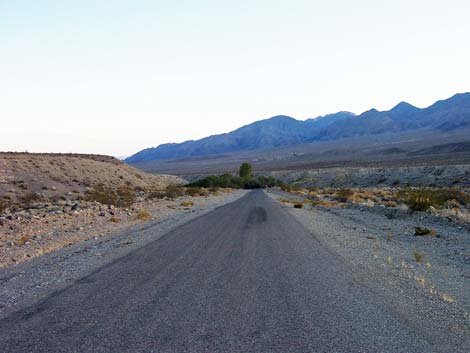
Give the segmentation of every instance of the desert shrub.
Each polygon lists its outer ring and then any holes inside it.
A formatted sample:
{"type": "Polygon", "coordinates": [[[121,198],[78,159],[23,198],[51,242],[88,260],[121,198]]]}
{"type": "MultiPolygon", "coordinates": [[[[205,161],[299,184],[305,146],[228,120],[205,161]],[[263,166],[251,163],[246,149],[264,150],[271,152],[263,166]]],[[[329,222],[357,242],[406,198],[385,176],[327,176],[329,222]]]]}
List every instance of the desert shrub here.
{"type": "Polygon", "coordinates": [[[294,208],[298,208],[299,209],[303,208],[303,204],[299,202],[300,203],[295,203],[294,206],[294,208]]]}
{"type": "Polygon", "coordinates": [[[22,235],[18,241],[17,242],[18,245],[23,245],[28,242],[31,238],[31,236],[29,235],[22,235]]]}
{"type": "Polygon", "coordinates": [[[281,190],[287,192],[291,192],[292,190],[292,186],[288,184],[284,183],[283,182],[280,186],[281,190]]]}
{"type": "Polygon", "coordinates": [[[127,186],[122,186],[117,188],[116,192],[118,199],[116,206],[123,207],[128,207],[132,205],[135,201],[135,197],[133,192],[131,188],[127,186]]]}
{"type": "Polygon", "coordinates": [[[194,206],[194,202],[190,201],[185,201],[181,202],[180,206],[185,207],[189,207],[194,206]]]}
{"type": "Polygon", "coordinates": [[[5,200],[0,200],[0,214],[2,213],[10,207],[9,202],[8,202],[5,200]]]}
{"type": "Polygon", "coordinates": [[[416,228],[415,226],[415,236],[436,236],[436,232],[435,230],[417,226],[416,228]]]}
{"type": "Polygon", "coordinates": [[[399,200],[405,203],[411,209],[415,211],[425,211],[429,209],[429,207],[442,208],[448,201],[455,200],[461,204],[465,205],[470,203],[470,196],[464,192],[456,189],[446,188],[433,189],[429,188],[420,188],[414,189],[408,188],[400,191],[398,195],[399,200]]]}
{"type": "Polygon", "coordinates": [[[270,187],[281,185],[280,181],[272,177],[260,176],[256,178],[243,178],[229,174],[224,174],[220,175],[211,175],[195,181],[185,186],[188,188],[222,188],[245,189],[252,189],[270,187]]]}
{"type": "Polygon", "coordinates": [[[338,201],[343,202],[348,202],[354,194],[354,191],[350,189],[340,189],[336,192],[336,196],[335,197],[338,201]]]}
{"type": "Polygon", "coordinates": [[[262,188],[262,184],[256,179],[249,179],[251,180],[247,180],[244,184],[244,188],[247,189],[257,189],[262,188]]]}
{"type": "Polygon", "coordinates": [[[92,190],[88,192],[87,197],[88,201],[95,201],[101,203],[101,204],[112,205],[119,207],[128,207],[132,205],[135,201],[135,197],[132,189],[127,186],[121,186],[116,189],[108,187],[103,184],[97,184],[92,190]]]}
{"type": "Polygon", "coordinates": [[[22,207],[29,207],[35,202],[39,201],[41,198],[41,196],[39,194],[35,193],[28,193],[26,194],[21,196],[19,200],[22,207]]]}
{"type": "Polygon", "coordinates": [[[184,187],[180,185],[172,184],[171,184],[167,186],[164,191],[163,196],[172,200],[185,195],[186,192],[184,187]]]}
{"type": "Polygon", "coordinates": [[[186,192],[189,196],[194,197],[200,196],[204,194],[205,192],[202,188],[198,187],[188,187],[187,189],[186,187],[186,192]]]}
{"type": "Polygon", "coordinates": [[[147,210],[143,209],[137,213],[136,218],[137,220],[146,221],[150,220],[152,217],[150,213],[147,210]]]}

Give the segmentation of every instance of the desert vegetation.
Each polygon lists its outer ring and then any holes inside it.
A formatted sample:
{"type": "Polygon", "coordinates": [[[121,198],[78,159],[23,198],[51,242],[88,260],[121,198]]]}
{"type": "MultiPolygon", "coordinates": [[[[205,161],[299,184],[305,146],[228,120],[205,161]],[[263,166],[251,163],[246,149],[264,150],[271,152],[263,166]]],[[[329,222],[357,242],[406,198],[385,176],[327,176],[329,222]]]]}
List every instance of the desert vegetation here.
{"type": "Polygon", "coordinates": [[[252,166],[248,163],[243,163],[240,167],[238,177],[227,173],[220,175],[211,175],[195,181],[186,185],[189,188],[217,188],[250,189],[267,188],[269,187],[284,186],[284,183],[271,176],[260,176],[254,177],[252,174],[252,166]]]}
{"type": "MultiPolygon", "coordinates": [[[[389,217],[393,218],[396,210],[411,212],[425,212],[466,223],[470,223],[470,195],[469,190],[454,187],[444,188],[439,188],[419,187],[415,188],[407,187],[403,188],[397,187],[373,188],[322,188],[314,187],[304,188],[294,184],[284,184],[279,187],[284,191],[290,193],[301,199],[302,204],[310,204],[314,206],[331,207],[346,207],[351,206],[374,207],[383,207],[390,210],[389,217]]],[[[281,202],[296,204],[296,200],[285,199],[281,202]]]]}
{"type": "Polygon", "coordinates": [[[135,202],[135,196],[133,191],[130,187],[126,186],[122,186],[117,188],[108,187],[103,184],[98,184],[92,189],[88,193],[88,200],[98,202],[105,205],[111,205],[124,208],[129,207],[135,202]]]}

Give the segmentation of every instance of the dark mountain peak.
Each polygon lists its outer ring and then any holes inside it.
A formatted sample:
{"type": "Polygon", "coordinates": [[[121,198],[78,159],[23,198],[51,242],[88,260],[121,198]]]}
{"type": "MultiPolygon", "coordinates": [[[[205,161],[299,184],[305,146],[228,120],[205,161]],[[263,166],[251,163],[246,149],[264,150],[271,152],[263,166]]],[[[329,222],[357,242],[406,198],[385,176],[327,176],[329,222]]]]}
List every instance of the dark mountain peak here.
{"type": "Polygon", "coordinates": [[[296,119],[286,115],[279,115],[266,119],[263,120],[265,121],[296,121],[296,119]]]}
{"type": "Polygon", "coordinates": [[[316,121],[321,120],[329,119],[344,118],[348,118],[356,116],[354,113],[346,111],[338,111],[340,112],[328,114],[311,119],[307,119],[307,121],[316,120],[316,121]]]}
{"type": "Polygon", "coordinates": [[[377,109],[373,108],[369,110],[368,110],[358,116],[361,118],[366,118],[380,114],[380,113],[377,109]]]}
{"type": "Polygon", "coordinates": [[[263,128],[268,127],[266,128],[278,127],[276,128],[288,126],[298,123],[299,121],[291,117],[284,115],[279,115],[266,119],[260,120],[250,124],[246,125],[239,129],[250,129],[253,127],[259,128],[263,128]]]}
{"type": "Polygon", "coordinates": [[[432,105],[426,109],[431,111],[435,109],[447,108],[460,107],[463,105],[468,106],[470,105],[470,92],[466,92],[468,93],[458,93],[447,99],[437,101],[432,105]]]}
{"type": "Polygon", "coordinates": [[[390,110],[390,112],[406,113],[420,110],[420,109],[406,102],[402,101],[390,110]]]}

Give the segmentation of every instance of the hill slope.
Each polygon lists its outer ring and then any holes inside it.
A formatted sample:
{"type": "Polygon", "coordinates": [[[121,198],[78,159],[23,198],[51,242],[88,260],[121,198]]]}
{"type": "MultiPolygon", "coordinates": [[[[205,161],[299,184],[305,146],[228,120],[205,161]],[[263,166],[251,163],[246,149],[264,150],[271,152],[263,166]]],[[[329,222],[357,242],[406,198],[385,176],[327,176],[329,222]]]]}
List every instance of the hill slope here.
{"type": "Polygon", "coordinates": [[[380,111],[372,109],[357,116],[348,112],[341,112],[303,121],[286,116],[279,116],[249,124],[229,133],[211,136],[195,141],[188,141],[177,144],[164,144],[157,147],[143,150],[126,159],[127,163],[136,163],[157,160],[177,159],[270,148],[308,143],[318,141],[337,140],[345,138],[377,135],[385,133],[398,133],[422,129],[444,132],[470,127],[470,92],[456,95],[446,100],[439,101],[427,108],[421,109],[403,101],[389,111],[380,111]]]}
{"type": "Polygon", "coordinates": [[[112,157],[96,155],[64,154],[4,153],[0,153],[0,201],[4,199],[15,202],[32,194],[37,194],[46,199],[63,197],[74,198],[83,198],[88,188],[101,184],[114,188],[126,185],[134,189],[163,188],[172,183],[182,183],[182,179],[174,176],[164,175],[152,175],[132,167],[112,157]]]}

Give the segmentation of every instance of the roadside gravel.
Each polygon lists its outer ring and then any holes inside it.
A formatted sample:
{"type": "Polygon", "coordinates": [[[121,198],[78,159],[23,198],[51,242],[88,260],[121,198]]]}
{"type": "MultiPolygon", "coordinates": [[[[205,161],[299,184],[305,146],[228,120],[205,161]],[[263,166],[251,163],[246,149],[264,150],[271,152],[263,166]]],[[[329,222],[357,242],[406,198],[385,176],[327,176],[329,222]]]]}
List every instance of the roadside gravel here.
{"type": "MultiPolygon", "coordinates": [[[[283,204],[295,217],[311,231],[312,235],[331,250],[332,256],[338,256],[353,268],[357,281],[367,286],[374,292],[390,302],[398,314],[415,327],[442,352],[470,352],[470,232],[467,226],[453,222],[421,212],[389,214],[381,206],[372,208],[353,206],[342,208],[313,207],[307,204],[301,209],[296,209],[290,204],[283,204]],[[416,225],[436,230],[438,237],[419,237],[414,235],[416,225]],[[415,254],[424,255],[420,263],[416,261],[415,254]]],[[[271,191],[267,194],[276,199],[288,197],[297,200],[298,196],[278,191],[271,191]]]]}
{"type": "Polygon", "coordinates": [[[10,313],[30,305],[51,293],[66,287],[70,283],[119,258],[160,238],[173,229],[215,209],[224,204],[232,202],[246,194],[246,191],[235,190],[229,193],[221,193],[217,196],[202,198],[191,208],[185,208],[177,207],[169,208],[162,214],[147,222],[138,222],[118,231],[103,235],[97,233],[94,238],[71,245],[12,267],[0,268],[0,318],[5,317],[10,313]]]}

